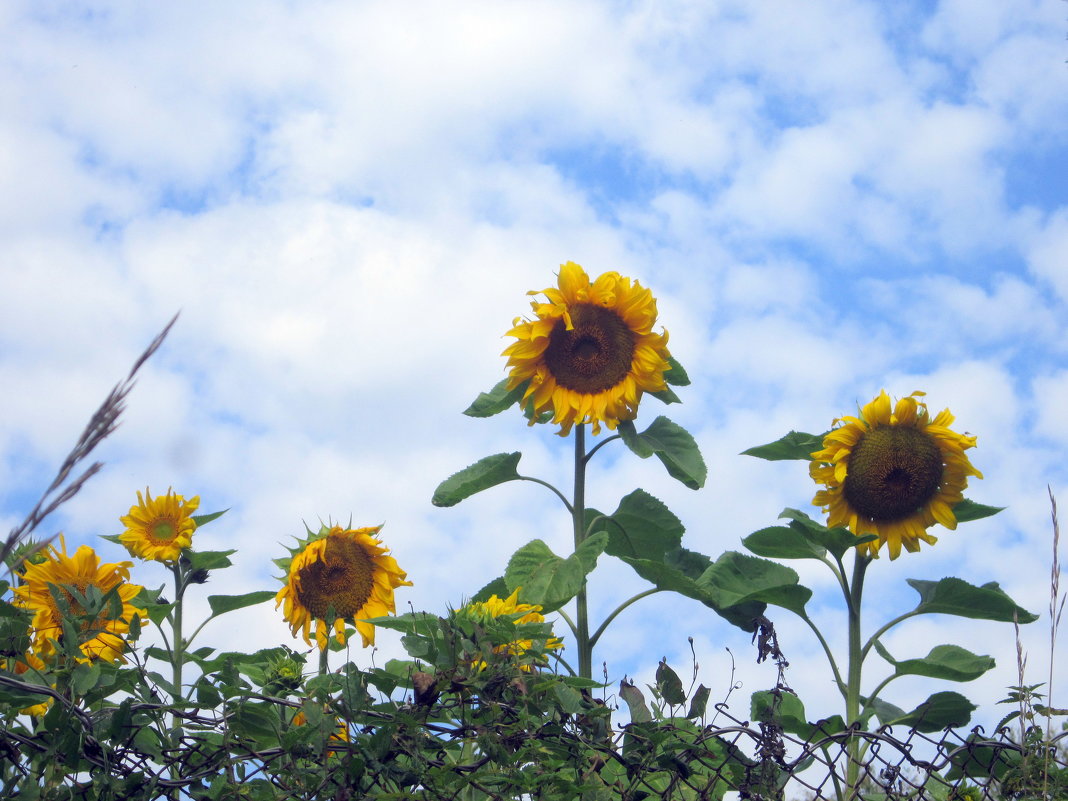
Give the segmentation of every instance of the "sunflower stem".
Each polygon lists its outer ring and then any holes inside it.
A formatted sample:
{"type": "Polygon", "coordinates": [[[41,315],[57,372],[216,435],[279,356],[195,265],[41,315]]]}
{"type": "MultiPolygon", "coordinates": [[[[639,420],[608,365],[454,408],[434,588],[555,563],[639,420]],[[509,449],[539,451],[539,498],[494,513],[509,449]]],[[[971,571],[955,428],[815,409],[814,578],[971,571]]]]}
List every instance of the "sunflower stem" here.
{"type": "Polygon", "coordinates": [[[661,591],[661,588],[653,587],[637,594],[620,604],[601,624],[595,632],[590,638],[590,644],[591,650],[612,620],[628,607],[632,604],[641,599],[657,592],[661,591]]]}
{"type": "Polygon", "coordinates": [[[821,645],[829,662],[835,682],[844,699],[847,697],[847,686],[841,675],[840,669],[826,640],[814,622],[806,615],[800,615],[801,619],[811,628],[821,645]]]}
{"type": "Polygon", "coordinates": [[[588,463],[592,459],[593,455],[605,445],[615,440],[621,439],[621,435],[616,434],[608,437],[601,441],[584,456],[584,460],[588,463]]]}
{"type": "MultiPolygon", "coordinates": [[[[585,519],[585,473],[586,461],[584,424],[580,423],[575,428],[574,492],[572,506],[574,541],[576,553],[584,540],[586,534],[585,519]]],[[[578,653],[579,675],[584,678],[592,678],[592,646],[589,635],[587,591],[587,582],[584,576],[581,587],[576,597],[576,620],[577,630],[576,634],[578,653]]]]}
{"type": "MultiPolygon", "coordinates": [[[[184,659],[186,647],[182,634],[183,616],[183,598],[185,589],[187,585],[180,562],[176,561],[171,567],[174,579],[175,593],[175,603],[173,608],[172,629],[172,698],[176,706],[182,702],[182,690],[184,659]]],[[[175,737],[180,740],[182,733],[177,714],[173,718],[173,732],[175,737]]]]}
{"type": "MultiPolygon", "coordinates": [[[[851,727],[860,725],[860,689],[864,652],[861,645],[861,604],[865,571],[871,559],[856,549],[852,577],[846,596],[848,608],[848,662],[846,708],[846,724],[851,727]]],[[[861,739],[853,737],[849,740],[847,746],[846,790],[850,798],[857,793],[860,779],[860,757],[861,739]]]]}
{"type": "Polygon", "coordinates": [[[573,509],[571,504],[563,494],[558,489],[548,482],[534,477],[523,476],[519,476],[518,480],[524,481],[528,481],[539,484],[546,487],[554,493],[563,503],[569,514],[573,514],[573,509]]]}
{"type": "Polygon", "coordinates": [[[319,672],[320,677],[326,675],[329,671],[328,663],[329,653],[329,640],[325,647],[320,648],[318,673],[319,672]]]}

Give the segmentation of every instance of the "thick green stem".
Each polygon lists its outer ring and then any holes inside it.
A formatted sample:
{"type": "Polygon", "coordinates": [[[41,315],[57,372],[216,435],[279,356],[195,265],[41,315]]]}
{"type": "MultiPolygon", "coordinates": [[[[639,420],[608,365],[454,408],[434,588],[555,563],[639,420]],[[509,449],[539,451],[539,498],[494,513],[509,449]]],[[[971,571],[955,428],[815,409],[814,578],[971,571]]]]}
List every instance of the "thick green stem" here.
{"type": "Polygon", "coordinates": [[[183,671],[186,643],[183,638],[182,628],[183,624],[183,596],[185,588],[184,576],[180,565],[176,564],[172,566],[175,590],[175,602],[172,619],[172,638],[173,642],[172,659],[172,697],[176,705],[182,701],[182,689],[183,671]]]}
{"type": "Polygon", "coordinates": [[[320,648],[319,663],[318,671],[320,676],[326,675],[329,671],[328,663],[329,651],[329,641],[328,639],[327,647],[320,648]]]}
{"type": "MultiPolygon", "coordinates": [[[[572,512],[575,550],[579,549],[585,537],[585,503],[584,499],[586,455],[585,450],[585,430],[583,424],[577,424],[575,430],[574,491],[572,506],[572,512]]],[[[584,577],[579,593],[576,597],[576,612],[577,640],[579,675],[585,678],[592,678],[592,646],[589,633],[587,594],[587,583],[584,577]]]]}
{"type": "MultiPolygon", "coordinates": [[[[848,607],[848,661],[846,707],[846,722],[848,726],[859,725],[861,706],[860,702],[862,669],[864,654],[861,643],[861,604],[865,571],[871,559],[857,551],[855,555],[852,579],[847,597],[848,607]]],[[[853,798],[859,789],[860,771],[860,750],[862,742],[861,738],[851,738],[848,743],[847,756],[846,788],[849,798],[853,798]]]]}

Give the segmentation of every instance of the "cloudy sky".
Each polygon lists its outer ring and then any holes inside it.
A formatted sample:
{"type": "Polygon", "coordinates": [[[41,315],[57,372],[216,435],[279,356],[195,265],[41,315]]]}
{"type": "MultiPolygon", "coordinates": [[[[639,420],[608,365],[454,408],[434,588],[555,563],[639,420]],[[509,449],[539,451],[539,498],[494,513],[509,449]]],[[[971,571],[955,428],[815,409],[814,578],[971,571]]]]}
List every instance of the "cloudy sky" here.
{"type": "MultiPolygon", "coordinates": [[[[793,429],[819,432],[885,387],[894,396],[925,389],[934,412],[948,405],[980,444],[971,459],[986,476],[967,495],[1008,511],[943,534],[937,546],[870,570],[867,619],[873,626],[915,605],[905,577],[996,581],[1031,611],[1046,610],[1051,543],[1047,483],[1068,509],[1068,78],[1065,6],[1056,0],[908,2],[603,2],[289,2],[285,0],[167,3],[12,0],[0,6],[0,345],[0,524],[19,522],[105,394],[175,311],[182,315],[162,350],[144,369],[121,428],[99,451],[107,469],[45,526],[118,560],[125,552],[95,537],[116,533],[139,488],[201,496],[201,511],[231,510],[197,535],[200,549],[238,548],[236,567],[213,577],[208,593],[278,587],[270,559],[319,518],[377,525],[415,587],[397,592],[400,605],[443,612],[501,572],[512,550],[536,536],[567,553],[570,522],[536,484],[509,484],[446,510],[429,503],[438,481],[485,454],[522,449],[525,473],[568,484],[569,443],[511,413],[486,421],[461,416],[469,401],[504,376],[503,334],[568,259],[594,274],[615,269],[653,288],[674,353],[694,380],[670,410],[647,398],[638,423],[665,412],[696,435],[710,469],[707,487],[695,493],[670,480],[658,466],[609,445],[595,463],[588,498],[602,509],[639,485],[666,501],[688,528],[683,544],[714,557],[791,506],[809,509],[814,488],[802,463],[767,463],[737,454],[793,429]]],[[[693,635],[703,680],[720,699],[731,682],[729,647],[747,693],[775,681],[768,666],[755,667],[748,637],[693,601],[658,594],[619,617],[596,655],[613,677],[649,674],[664,654],[685,674],[693,635]]],[[[989,708],[1016,679],[1011,626],[929,617],[886,641],[900,657],[922,655],[936,642],[955,642],[998,658],[998,669],[964,691],[989,708]]],[[[293,640],[269,604],[205,629],[205,643],[251,650],[293,640]]],[[[830,682],[810,635],[781,611],[776,618],[796,689],[830,704],[830,682]]],[[[625,567],[604,562],[591,583],[595,619],[645,586],[625,567]]],[[[798,566],[834,643],[844,645],[843,612],[815,562],[798,566]]],[[[1042,681],[1048,660],[1046,620],[1025,630],[1030,681],[1042,681]]],[[[899,683],[889,699],[908,708],[942,685],[899,683]]],[[[354,653],[362,665],[400,655],[397,638],[382,632],[377,653],[354,653]]],[[[138,567],[140,583],[159,585],[163,574],[138,567]]]]}

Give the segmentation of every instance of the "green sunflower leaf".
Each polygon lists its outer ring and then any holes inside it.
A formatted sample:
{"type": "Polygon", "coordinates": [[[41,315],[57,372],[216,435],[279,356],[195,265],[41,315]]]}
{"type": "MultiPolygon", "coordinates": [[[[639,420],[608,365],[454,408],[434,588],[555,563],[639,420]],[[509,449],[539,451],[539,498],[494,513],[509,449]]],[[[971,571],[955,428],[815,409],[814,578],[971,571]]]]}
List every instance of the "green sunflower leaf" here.
{"type": "Polygon", "coordinates": [[[648,393],[662,402],[666,404],[677,403],[681,403],[681,400],[669,386],[663,390],[648,393]]]}
{"type": "Polygon", "coordinates": [[[632,421],[621,422],[617,427],[617,432],[629,449],[641,458],[647,458],[655,454],[662,462],[670,475],[692,489],[702,488],[707,477],[707,468],[694,438],[684,429],[663,416],[658,416],[645,432],[638,433],[632,421]]]}
{"type": "Polygon", "coordinates": [[[804,616],[804,607],[813,592],[798,583],[798,574],[793,570],[777,563],[728,550],[705,571],[697,583],[707,589],[715,605],[720,608],[727,608],[750,602],[759,602],[779,606],[804,616]]]}
{"type": "Polygon", "coordinates": [[[485,602],[495,594],[500,598],[507,598],[510,593],[508,589],[506,581],[503,577],[497,577],[483,587],[470,599],[469,603],[485,602]]]}
{"type": "Polygon", "coordinates": [[[956,577],[948,577],[936,582],[916,579],[906,580],[920,594],[920,601],[913,614],[948,614],[968,618],[1012,622],[1015,618],[1021,623],[1034,622],[1039,617],[1018,606],[994,581],[977,587],[956,577]]]}
{"type": "Polygon", "coordinates": [[[594,524],[594,530],[608,532],[608,542],[604,550],[609,555],[662,561],[665,553],[679,547],[684,530],[681,521],[658,499],[641,489],[637,489],[622,499],[618,507],[609,519],[603,519],[594,524]]]}
{"type": "Polygon", "coordinates": [[[972,681],[995,667],[995,660],[989,656],[981,656],[955,645],[938,645],[933,648],[926,657],[893,662],[896,676],[915,675],[960,682],[972,681]]]}
{"type": "Polygon", "coordinates": [[[230,567],[232,563],[229,558],[232,554],[236,553],[236,549],[222,551],[203,551],[185,550],[182,555],[189,559],[189,571],[204,570],[215,570],[230,567]]]}
{"type": "Polygon", "coordinates": [[[964,499],[953,507],[952,511],[958,522],[966,522],[980,519],[992,516],[1004,510],[1007,507],[998,507],[985,505],[977,503],[968,499],[964,499]]]}
{"type": "Polygon", "coordinates": [[[942,691],[934,694],[910,712],[890,722],[896,725],[904,725],[923,733],[934,733],[950,727],[961,727],[969,723],[972,713],[977,707],[961,694],[950,691],[942,691]]]}
{"type": "Polygon", "coordinates": [[[692,435],[685,429],[663,416],[659,416],[653,422],[641,435],[644,442],[653,448],[655,454],[662,462],[670,475],[691,489],[699,489],[704,486],[707,476],[707,468],[697,444],[692,435]]]}
{"type": "Polygon", "coordinates": [[[619,422],[616,430],[625,444],[630,450],[641,458],[645,459],[651,456],[655,453],[655,449],[643,439],[642,435],[638,433],[633,422],[628,420],[619,422]]]}
{"type": "Polygon", "coordinates": [[[261,603],[274,599],[276,595],[275,591],[265,590],[263,591],[256,591],[240,595],[210,595],[207,599],[213,617],[232,611],[261,603]]]}
{"type": "Polygon", "coordinates": [[[230,509],[225,509],[220,511],[202,515],[195,515],[190,518],[196,525],[198,528],[224,515],[230,509]]]}
{"type": "Polygon", "coordinates": [[[664,378],[667,384],[675,386],[689,386],[690,380],[685,370],[679,362],[672,356],[668,356],[667,360],[671,368],[664,373],[664,378]]]}
{"type": "Polygon", "coordinates": [[[792,431],[777,441],[745,450],[740,455],[748,455],[771,461],[780,460],[798,460],[811,461],[811,453],[823,448],[824,435],[814,435],[802,432],[792,431]]]}
{"type": "Polygon", "coordinates": [[[776,526],[758,530],[742,540],[743,545],[750,551],[758,556],[775,559],[823,558],[827,552],[823,547],[792,527],[776,526]]]}
{"type": "Polygon", "coordinates": [[[663,560],[641,559],[624,556],[617,557],[633,568],[637,574],[661,590],[675,592],[704,604],[732,624],[748,632],[755,631],[754,619],[763,614],[766,608],[766,603],[748,601],[729,607],[718,605],[711,589],[699,581],[712,563],[707,556],[682,548],[678,548],[665,554],[663,560]]]}
{"type": "Polygon", "coordinates": [[[430,636],[439,629],[439,620],[438,616],[425,612],[414,612],[394,616],[390,615],[364,619],[370,623],[378,627],[409,633],[430,636]]]}
{"type": "Polygon", "coordinates": [[[520,401],[529,384],[529,379],[510,391],[506,389],[509,379],[505,378],[500,381],[488,392],[480,393],[476,399],[463,413],[468,416],[484,418],[492,416],[504,411],[520,401]]]}
{"type": "Polygon", "coordinates": [[[72,685],[74,692],[78,695],[84,695],[97,686],[101,673],[101,665],[98,663],[93,663],[87,664],[84,663],[76,665],[72,677],[72,685]]]}
{"type": "Polygon", "coordinates": [[[866,715],[864,715],[865,720],[869,718],[871,714],[875,715],[881,725],[887,725],[900,720],[904,718],[906,714],[902,708],[878,698],[865,699],[861,697],[865,704],[866,715]]]}
{"type": "Polygon", "coordinates": [[[521,602],[541,605],[546,613],[560,608],[577,595],[588,572],[595,566],[597,555],[603,551],[608,539],[607,533],[599,532],[586,538],[577,552],[566,558],[558,556],[541,539],[535,539],[518,549],[511,557],[505,571],[505,578],[509,591],[521,588],[520,596],[521,602]]]}
{"type": "Polygon", "coordinates": [[[802,511],[786,507],[780,515],[780,519],[790,519],[789,527],[799,533],[819,547],[831,552],[836,558],[841,559],[846,552],[860,544],[877,540],[878,536],[874,534],[868,534],[861,536],[854,535],[846,528],[841,527],[829,528],[822,524],[813,520],[802,511]]]}
{"type": "Polygon", "coordinates": [[[505,482],[520,479],[516,469],[521,457],[521,452],[495,454],[485,457],[451,476],[439,484],[432,498],[433,505],[441,507],[450,507],[479,492],[505,482]]]}
{"type": "Polygon", "coordinates": [[[807,738],[814,728],[806,719],[806,713],[802,701],[793,693],[786,691],[756,691],[751,696],[751,719],[763,723],[773,723],[781,726],[785,732],[807,738]]]}

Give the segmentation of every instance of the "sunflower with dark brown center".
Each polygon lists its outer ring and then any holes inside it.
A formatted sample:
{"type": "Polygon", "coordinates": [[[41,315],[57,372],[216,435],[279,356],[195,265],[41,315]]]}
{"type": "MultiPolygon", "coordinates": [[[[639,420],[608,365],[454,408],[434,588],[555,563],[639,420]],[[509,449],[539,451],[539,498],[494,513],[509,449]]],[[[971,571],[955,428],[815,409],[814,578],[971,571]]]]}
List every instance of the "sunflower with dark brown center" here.
{"type": "Polygon", "coordinates": [[[976,437],[953,432],[949,427],[955,417],[946,409],[931,420],[920,391],[901,399],[892,407],[890,397],[884,391],[860,410],[859,417],[847,416],[835,421],[835,427],[825,436],[822,450],[813,452],[810,475],[826,488],[817,492],[812,503],[827,510],[829,526],[846,526],[856,535],[876,534],[880,539],[859,545],[859,549],[875,558],[885,542],[892,560],[899,557],[902,547],[911,552],[919,551],[921,540],[933,545],[938,539],[926,530],[936,523],[955,530],[957,521],[952,508],[962,500],[968,476],[982,477],[963,452],[976,445],[976,437]]]}
{"type": "Polygon", "coordinates": [[[567,435],[574,424],[592,423],[593,434],[599,434],[601,422],[614,430],[620,421],[634,419],[643,392],[659,392],[666,388],[664,373],[670,369],[667,333],[652,333],[657,316],[656,300],[648,289],[616,272],[604,273],[592,282],[580,266],[569,261],[561,267],[557,286],[542,290],[548,302],[531,301],[536,320],[516,319],[507,335],[518,339],[501,354],[508,357],[509,391],[529,381],[521,403],[531,414],[532,424],[544,411],[552,412],[552,423],[561,425],[560,435],[567,435]]]}
{"type": "Polygon", "coordinates": [[[309,539],[299,542],[289,558],[274,561],[286,571],[283,586],[276,595],[276,608],[284,603],[283,614],[295,637],[299,631],[307,643],[312,644],[309,636],[312,622],[316,623],[316,642],[320,649],[326,649],[332,628],[341,644],[345,644],[345,623],[350,620],[361,635],[364,647],[374,644],[375,628],[366,619],[396,613],[393,590],[399,586],[412,586],[394,559],[375,537],[382,526],[354,530],[324,526],[316,533],[310,533],[309,539]]]}

